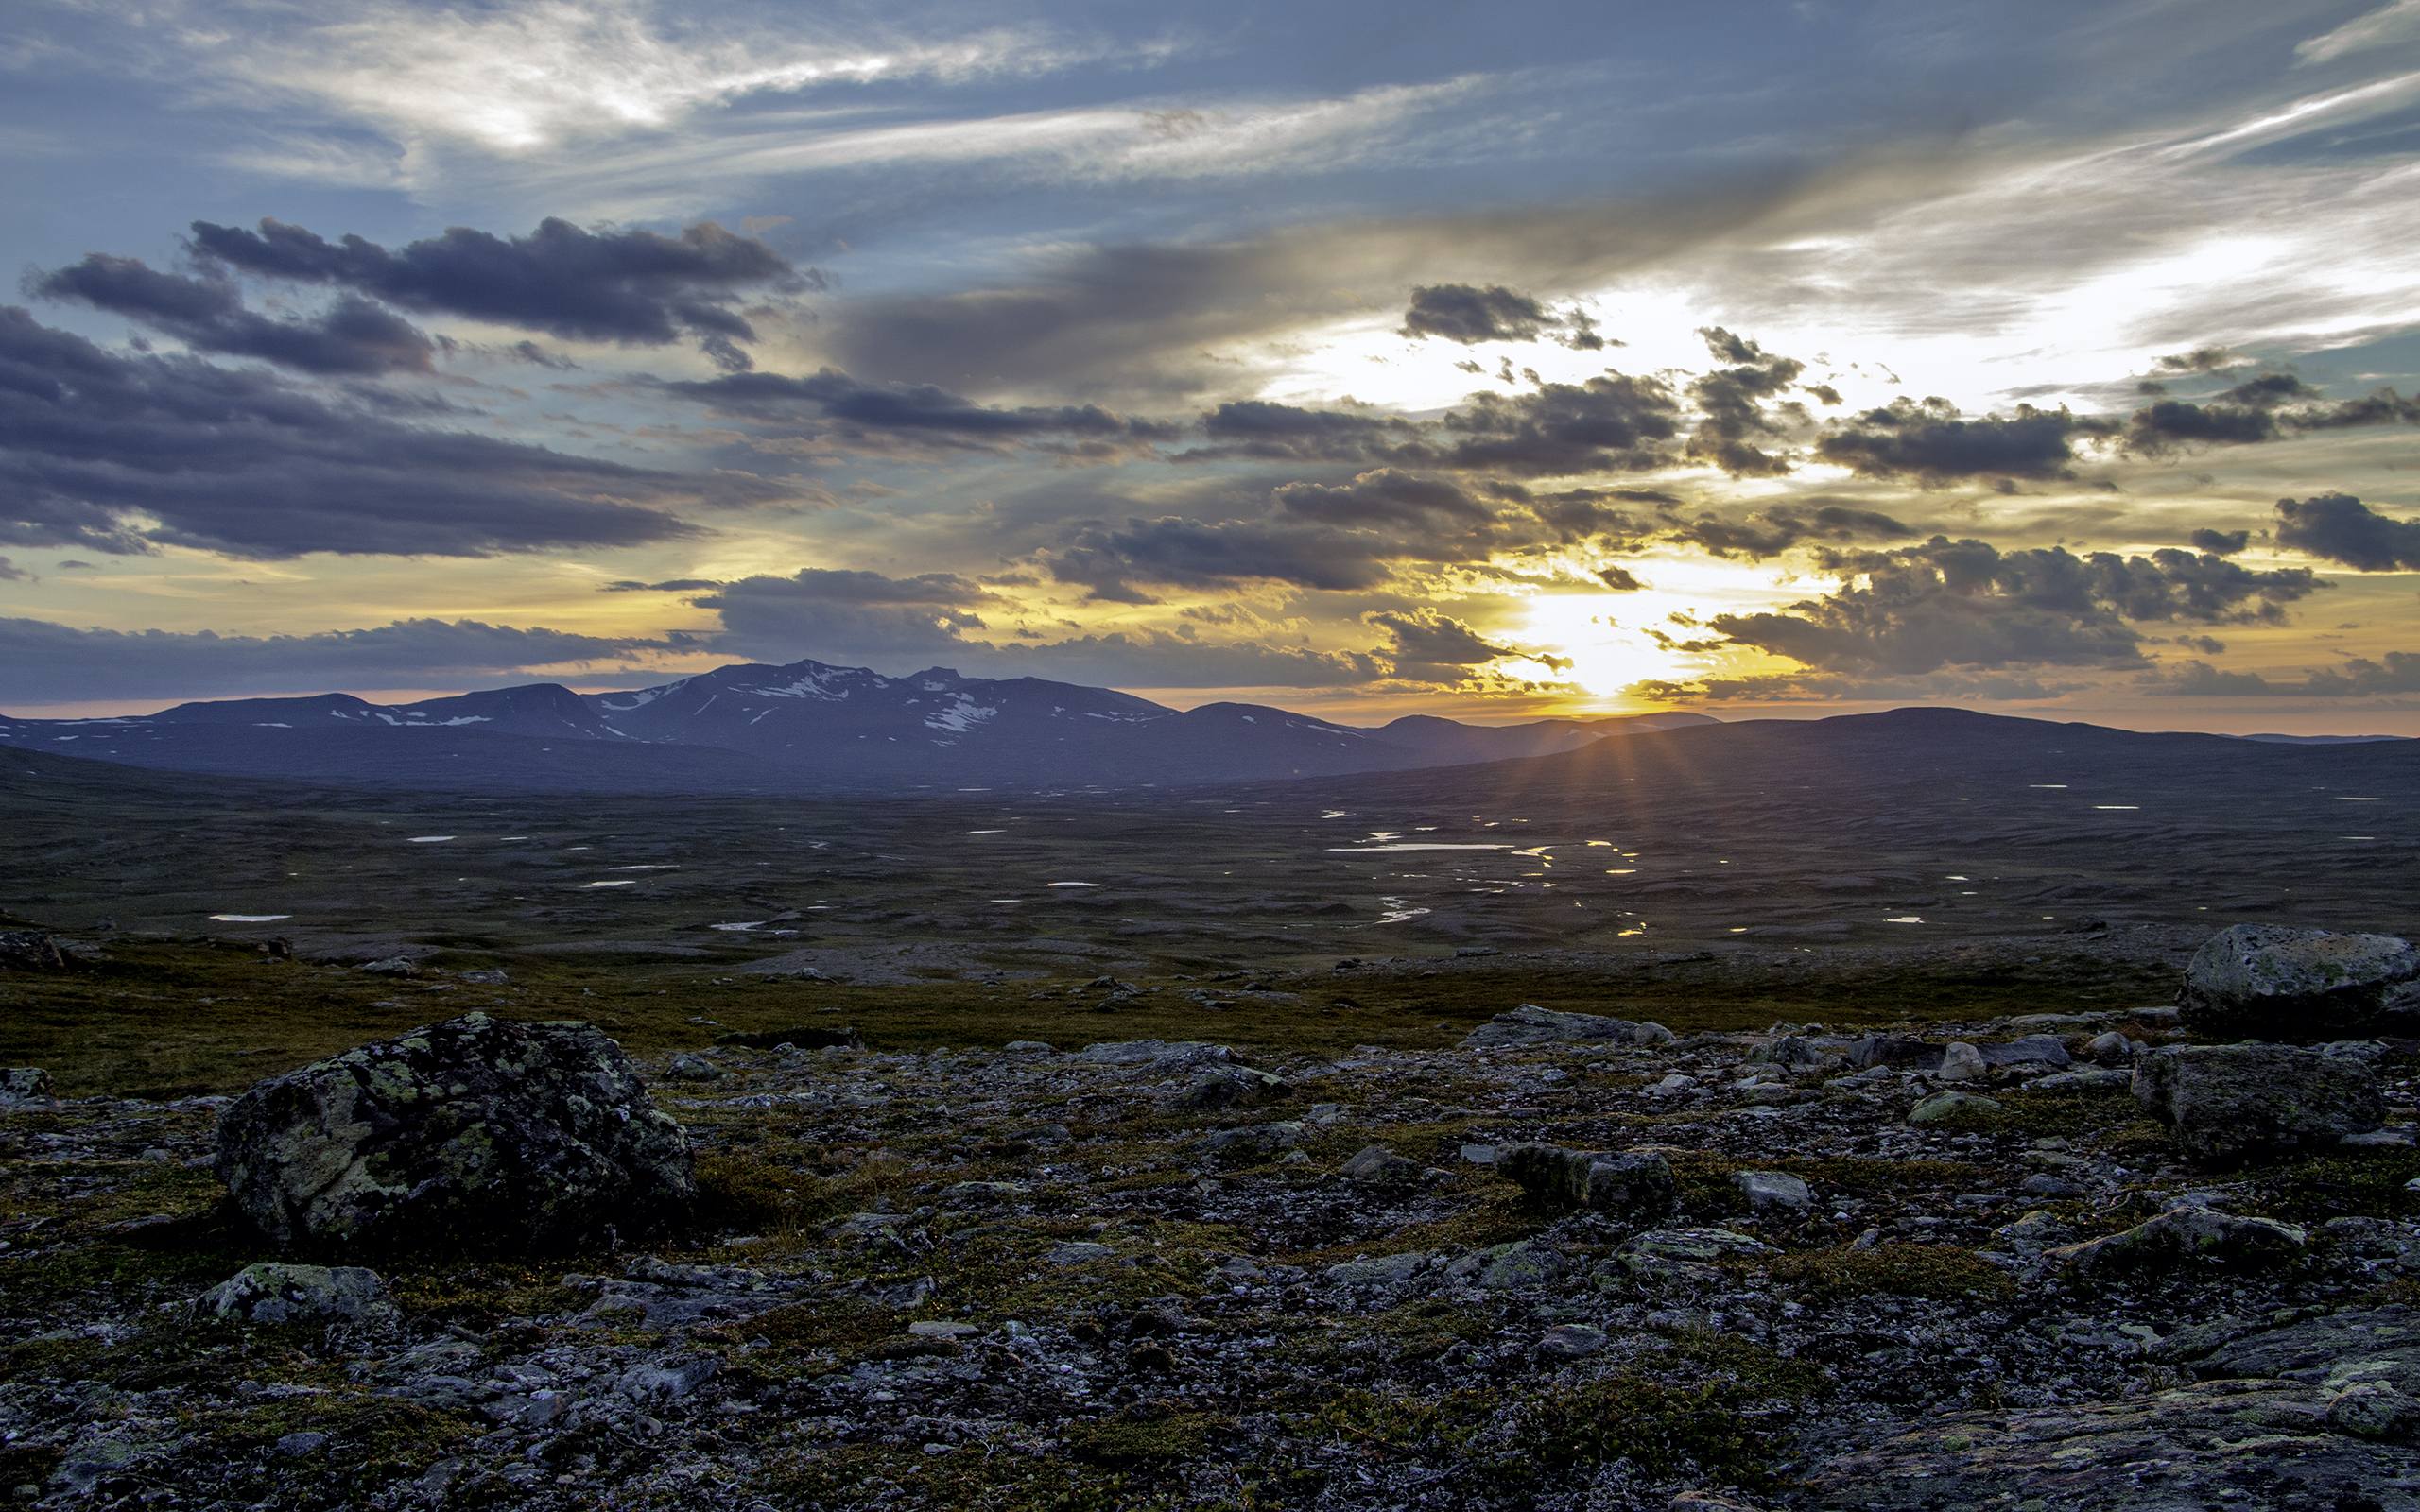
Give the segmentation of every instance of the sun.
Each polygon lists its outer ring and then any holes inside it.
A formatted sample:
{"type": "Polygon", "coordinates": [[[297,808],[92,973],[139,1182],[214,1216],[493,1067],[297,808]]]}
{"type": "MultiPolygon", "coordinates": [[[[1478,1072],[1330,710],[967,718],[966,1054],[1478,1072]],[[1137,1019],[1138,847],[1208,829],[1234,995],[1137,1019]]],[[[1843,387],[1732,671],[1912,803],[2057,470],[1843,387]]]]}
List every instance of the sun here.
{"type": "Polygon", "coordinates": [[[1570,684],[1599,698],[1616,699],[1641,681],[1687,681],[1715,672],[1729,676],[1749,668],[1787,664],[1754,650],[1721,644],[1723,637],[1702,627],[1715,614],[1768,610],[1806,596],[1806,585],[1789,583],[1772,568],[1702,556],[1675,554],[1650,558],[1627,564],[1647,586],[1633,592],[1543,592],[1527,599],[1514,640],[1571,663],[1559,671],[1533,658],[1506,662],[1507,670],[1570,684]]]}

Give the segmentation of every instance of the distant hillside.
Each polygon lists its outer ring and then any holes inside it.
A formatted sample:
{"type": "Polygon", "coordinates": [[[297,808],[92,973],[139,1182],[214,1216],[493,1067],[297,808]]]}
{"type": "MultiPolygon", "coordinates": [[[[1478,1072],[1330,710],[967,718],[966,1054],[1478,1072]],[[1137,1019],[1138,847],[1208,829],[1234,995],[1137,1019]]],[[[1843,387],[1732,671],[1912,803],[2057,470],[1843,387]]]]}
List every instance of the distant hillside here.
{"type": "Polygon", "coordinates": [[[1413,715],[1373,730],[1258,705],[1217,703],[1183,712],[1112,690],[1028,679],[971,679],[939,667],[904,678],[804,661],[785,665],[736,664],[658,686],[590,696],[542,683],[384,707],[346,695],[192,702],[148,716],[89,720],[0,720],[0,746],[177,770],[427,788],[539,791],[724,792],[981,787],[1061,787],[1206,783],[1408,769],[1569,751],[1606,738],[1714,722],[1703,714],[1674,713],[1608,720],[1557,719],[1497,727],[1413,715]]]}

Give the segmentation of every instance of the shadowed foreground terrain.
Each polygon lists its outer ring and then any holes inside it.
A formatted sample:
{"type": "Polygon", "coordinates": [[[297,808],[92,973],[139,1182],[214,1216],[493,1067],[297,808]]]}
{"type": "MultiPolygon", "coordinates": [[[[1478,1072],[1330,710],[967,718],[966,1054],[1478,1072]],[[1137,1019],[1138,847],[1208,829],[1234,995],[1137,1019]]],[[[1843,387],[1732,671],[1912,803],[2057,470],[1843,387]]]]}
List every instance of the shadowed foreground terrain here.
{"type": "Polygon", "coordinates": [[[1922,749],[1898,727],[1850,728],[1834,747],[1635,744],[1492,767],[1195,794],[953,795],[898,803],[426,797],[264,788],[14,755],[0,772],[8,927],[53,931],[72,958],[0,970],[0,1065],[43,1067],[53,1085],[0,1112],[0,1484],[40,1506],[1792,1508],[2420,1506],[2420,1157],[2410,1142],[2420,1061],[2394,1036],[2340,1047],[2384,1092],[2379,1133],[2197,1163],[2129,1091],[2136,1057],[2193,1039],[2169,1006],[2187,954],[2220,925],[2258,919],[2411,933],[2409,792],[2394,751],[2205,746],[1922,749]],[[320,1056],[468,1013],[595,1022],[619,1040],[695,1147],[699,1202],[671,1228],[540,1255],[376,1254],[374,1291],[302,1298],[282,1316],[195,1301],[278,1251],[229,1206],[211,1161],[226,1098],[320,1056]],[[1612,1199],[1520,1179],[1530,1141],[1664,1174],[1612,1199]]]}

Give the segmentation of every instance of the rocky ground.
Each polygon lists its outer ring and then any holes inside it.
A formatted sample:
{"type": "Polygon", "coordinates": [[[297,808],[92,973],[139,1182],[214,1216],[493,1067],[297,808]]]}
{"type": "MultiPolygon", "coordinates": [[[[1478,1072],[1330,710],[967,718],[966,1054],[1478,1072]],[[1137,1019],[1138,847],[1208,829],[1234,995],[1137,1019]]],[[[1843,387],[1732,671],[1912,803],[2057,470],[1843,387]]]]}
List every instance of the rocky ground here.
{"type": "Polygon", "coordinates": [[[0,1494],[43,1507],[1168,1507],[2415,1508],[2420,1495],[2420,1155],[2411,1143],[2420,1045],[2354,1038],[2200,1090],[2137,1101],[2136,1064],[2188,1037],[2173,1008],[2045,1003],[2038,1013],[1836,1033],[1809,1023],[1718,1034],[1515,1008],[1443,1045],[1244,1055],[1204,1039],[886,1051],[774,1035],[641,1060],[651,1096],[694,1144],[698,1202],[678,1226],[535,1259],[410,1253],[328,1270],[283,1256],[229,1204],[214,1161],[224,1099],[54,1098],[30,1075],[0,1089],[0,1494]],[[2213,1154],[2285,1076],[2351,1077],[2367,1111],[2213,1154]]]}

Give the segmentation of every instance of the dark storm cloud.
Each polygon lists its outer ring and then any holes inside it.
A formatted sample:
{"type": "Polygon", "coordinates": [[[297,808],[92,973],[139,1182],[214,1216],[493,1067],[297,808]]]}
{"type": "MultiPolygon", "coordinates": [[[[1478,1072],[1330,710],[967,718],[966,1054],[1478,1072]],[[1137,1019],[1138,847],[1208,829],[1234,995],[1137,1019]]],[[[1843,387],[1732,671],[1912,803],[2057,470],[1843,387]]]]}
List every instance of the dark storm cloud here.
{"type": "Polygon", "coordinates": [[[2189,662],[2145,678],[2143,685],[2151,693],[2185,696],[2301,696],[2340,697],[2420,694],[2420,653],[2393,651],[2377,659],[2351,658],[2340,667],[2314,669],[2296,681],[2273,680],[2259,674],[2221,669],[2204,662],[2189,662]]]}
{"type": "Polygon", "coordinates": [[[796,376],[759,371],[736,372],[710,380],[657,382],[658,390],[701,404],[719,414],[767,422],[807,426],[806,434],[862,444],[907,443],[950,447],[986,447],[1044,440],[1111,442],[1121,448],[1175,438],[1180,431],[1170,424],[1118,415],[1097,405],[996,407],[981,404],[929,384],[864,384],[835,369],[825,368],[811,375],[796,376]]]}
{"type": "Polygon", "coordinates": [[[2171,374],[2195,374],[2215,372],[2241,365],[2244,359],[2227,349],[2217,346],[2205,346],[2187,352],[2161,356],[2154,365],[2156,371],[2171,374]]]}
{"type": "Polygon", "coordinates": [[[1095,525],[1080,530],[1070,544],[1047,553],[1047,566],[1055,578],[1086,587],[1098,600],[1143,604],[1156,601],[1139,584],[1188,588],[1223,587],[1244,582],[1273,581],[1308,589],[1341,592],[1371,589],[1387,581],[1390,561],[1403,554],[1391,539],[1366,532],[1253,522],[1210,523],[1177,517],[1129,520],[1123,526],[1095,525]]]}
{"type": "Polygon", "coordinates": [[[2283,606],[2324,587],[2305,569],[2254,572],[2214,556],[2166,549],[2142,558],[2100,553],[2079,556],[2057,547],[2004,552],[1984,541],[1936,537],[1919,545],[1885,551],[1829,553],[1824,567],[1857,578],[1824,597],[1791,605],[1787,611],[1712,616],[1706,626],[1739,643],[1795,659],[1820,673],[1858,677],[1929,674],[1945,668],[1995,669],[2041,665],[2126,667],[2143,665],[2142,636],[2129,621],[2266,622],[2283,618],[2283,606]]]}
{"type": "Polygon", "coordinates": [[[543,627],[518,627],[468,620],[413,619],[370,628],[262,637],[80,628],[32,619],[0,619],[0,699],[28,703],[115,698],[164,699],[351,687],[420,686],[453,679],[527,675],[535,667],[622,661],[666,646],[659,641],[592,636],[543,627]]]}
{"type": "Polygon", "coordinates": [[[1364,472],[1343,486],[1291,482],[1273,490],[1280,514],[1296,519],[1340,526],[1418,526],[1442,520],[1473,523],[1489,518],[1492,509],[1456,483],[1387,468],[1364,472]]]}
{"type": "Polygon", "coordinates": [[[1442,427],[1450,437],[1436,457],[1443,465],[1525,476],[1558,475],[1610,470],[1646,470],[1669,460],[1669,443],[1679,431],[1679,405],[1669,388],[1659,380],[1607,372],[1580,384],[1547,383],[1521,394],[1476,393],[1442,419],[1442,427]]]}
{"type": "Polygon", "coordinates": [[[1463,622],[1426,606],[1415,610],[1374,611],[1364,616],[1366,622],[1388,632],[1397,656],[1404,661],[1440,666],[1467,667],[1523,653],[1512,646],[1490,642],[1463,622]]]}
{"type": "Polygon", "coordinates": [[[314,553],[471,556],[554,547],[629,545],[698,534],[666,508],[695,503],[747,504],[781,495],[762,480],[726,474],[694,480],[474,434],[405,425],[363,406],[302,393],[264,370],[221,369],[194,358],[114,354],[78,335],[40,325],[23,308],[0,307],[0,543],[69,546],[125,555],[174,543],[265,559],[314,553]]]}
{"type": "Polygon", "coordinates": [[[1536,339],[1546,329],[1561,324],[1561,319],[1533,298],[1503,286],[1447,284],[1414,287],[1400,334],[1414,338],[1435,336],[1465,345],[1493,340],[1528,341],[1536,339]]]}
{"type": "Polygon", "coordinates": [[[1596,575],[1609,590],[1616,592],[1634,592],[1644,590],[1647,585],[1629,570],[1617,564],[1610,564],[1597,569],[1596,575]]]}
{"type": "Polygon", "coordinates": [[[996,600],[981,585],[954,574],[933,573],[900,579],[869,571],[806,568],[786,576],[756,576],[725,583],[689,602],[719,613],[722,631],[710,639],[715,648],[783,661],[802,656],[875,661],[952,652],[962,646],[961,632],[986,628],[981,610],[996,600]]]}
{"type": "Polygon", "coordinates": [[[1912,528],[1888,514],[1845,505],[1830,504],[1812,506],[1778,506],[1739,520],[1726,520],[1708,514],[1690,522],[1673,524],[1659,532],[1663,539],[1698,547],[1715,556],[1757,558],[1776,556],[1808,541],[1835,542],[1901,539],[1916,533],[1912,528]]]}
{"type": "Polygon", "coordinates": [[[1930,485],[1980,477],[2056,478],[2068,476],[2074,458],[2070,441],[2076,437],[2104,435],[2112,426],[2106,421],[2020,404],[2011,416],[1964,417],[1946,400],[1935,397],[1919,402],[1902,398],[1888,406],[1864,412],[1818,441],[1820,457],[1869,477],[1911,477],[1930,485]]]}
{"type": "Polygon", "coordinates": [[[612,593],[659,592],[666,593],[684,593],[713,590],[724,586],[720,580],[698,578],[677,578],[651,583],[639,580],[619,580],[602,585],[600,592],[612,593]]]}
{"type": "Polygon", "coordinates": [[[2275,536],[2280,545],[2367,572],[2420,569],[2420,520],[2400,520],[2377,513],[2357,497],[2342,493],[2330,493],[2303,500],[2280,499],[2276,506],[2278,520],[2275,536]]]}
{"type": "Polygon", "coordinates": [[[2205,527],[2193,530],[2188,539],[2188,544],[2198,551],[2222,556],[2230,556],[2243,551],[2249,543],[2251,532],[2247,529],[2232,531],[2222,531],[2205,527]]]}
{"type": "Polygon", "coordinates": [[[1697,377],[1686,389],[1702,414],[1687,444],[1687,456],[1710,463],[1733,476],[1769,476],[1789,472],[1789,463],[1762,450],[1755,438],[1784,435],[1791,424],[1808,423],[1803,404],[1788,403],[1769,408],[1767,403],[1794,385],[1805,369],[1798,360],[1767,353],[1755,343],[1720,327],[1707,327],[1698,333],[1717,360],[1733,365],[1697,377]]]}
{"type": "Polygon", "coordinates": [[[436,348],[428,336],[390,311],[350,293],[338,298],[327,312],[308,317],[275,318],[249,309],[233,280],[197,278],[152,269],[139,260],[94,253],[75,264],[26,278],[26,292],[38,298],[77,301],[138,321],[199,350],[258,358],[316,374],[359,375],[429,369],[436,348]]]}
{"type": "Polygon", "coordinates": [[[705,221],[673,236],[639,230],[591,231],[549,216],[529,235],[504,237],[464,226],[391,249],[354,234],[332,242],[302,227],[265,218],[255,230],[194,221],[191,245],[197,256],[263,279],[346,287],[408,310],[447,314],[579,339],[661,346],[688,335],[705,341],[720,360],[745,367],[746,357],[733,343],[754,339],[754,330],[735,306],[752,293],[790,294],[822,286],[821,274],[796,266],[763,242],[705,221]]]}
{"type": "Polygon", "coordinates": [[[1422,428],[1405,420],[1362,412],[1314,410],[1269,401],[1226,402],[1202,417],[1201,425],[1212,445],[1181,455],[1178,458],[1236,456],[1277,460],[1373,462],[1384,460],[1419,437],[1422,428]]]}
{"type": "Polygon", "coordinates": [[[2400,423],[2420,423],[2420,399],[2408,399],[2388,387],[2358,399],[2329,402],[2322,391],[2291,374],[2262,374],[2201,403],[2164,398],[2135,412],[2123,438],[2129,450],[2155,456],[2196,445],[2242,445],[2272,441],[2290,434],[2400,423]]]}

